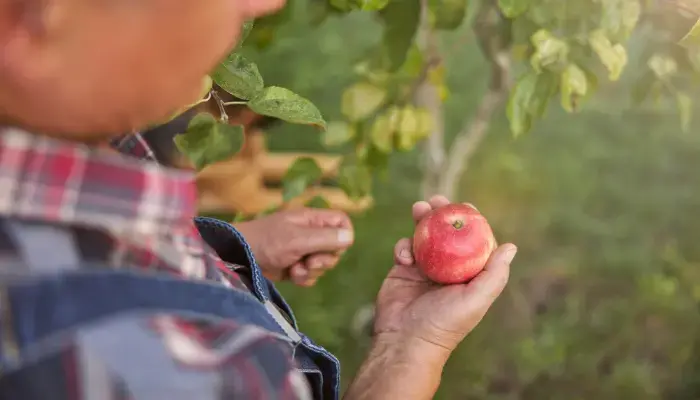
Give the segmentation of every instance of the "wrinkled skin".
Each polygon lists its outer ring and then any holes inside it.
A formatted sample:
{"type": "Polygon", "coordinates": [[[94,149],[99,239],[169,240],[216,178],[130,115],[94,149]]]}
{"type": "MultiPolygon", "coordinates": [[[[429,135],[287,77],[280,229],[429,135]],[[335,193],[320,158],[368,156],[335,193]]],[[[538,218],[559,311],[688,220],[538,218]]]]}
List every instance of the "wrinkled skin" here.
{"type": "MultiPolygon", "coordinates": [[[[395,246],[395,265],[389,273],[381,288],[377,299],[375,327],[375,335],[388,337],[392,340],[406,341],[411,338],[432,344],[436,351],[443,351],[448,355],[482,319],[491,305],[504,289],[509,277],[510,263],[517,250],[513,244],[504,244],[494,251],[482,272],[468,283],[445,286],[439,285],[429,280],[415,264],[410,239],[401,239],[395,246]]],[[[446,197],[436,196],[428,202],[419,202],[413,205],[413,217],[417,224],[432,210],[450,204],[446,197]]]]}
{"type": "Polygon", "coordinates": [[[273,281],[290,280],[299,286],[313,286],[324,273],[336,266],[342,254],[352,245],[354,238],[352,223],[347,215],[341,211],[306,208],[294,210],[284,211],[251,221],[235,224],[236,228],[243,234],[250,246],[265,276],[273,281]]]}

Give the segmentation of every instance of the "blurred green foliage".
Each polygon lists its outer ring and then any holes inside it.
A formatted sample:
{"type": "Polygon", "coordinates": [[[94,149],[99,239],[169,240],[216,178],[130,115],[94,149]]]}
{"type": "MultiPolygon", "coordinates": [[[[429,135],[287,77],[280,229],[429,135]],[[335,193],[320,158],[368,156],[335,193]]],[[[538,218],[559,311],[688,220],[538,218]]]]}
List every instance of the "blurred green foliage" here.
{"type": "MultiPolygon", "coordinates": [[[[508,289],[479,327],[465,341],[450,361],[437,399],[522,400],[695,399],[700,398],[700,245],[700,137],[697,124],[691,122],[685,134],[678,125],[678,111],[675,107],[643,108],[633,105],[627,95],[643,70],[627,69],[615,84],[605,83],[573,116],[555,108],[529,134],[513,139],[503,107],[460,187],[460,200],[473,201],[490,220],[499,239],[520,245],[508,289]]],[[[337,354],[341,360],[345,385],[350,381],[370,340],[353,334],[350,323],[357,309],[372,301],[390,265],[395,240],[413,234],[409,207],[418,197],[421,174],[416,151],[391,159],[387,179],[374,181],[375,208],[354,218],[357,242],[339,266],[310,290],[281,285],[306,333],[337,354]]],[[[316,28],[309,26],[305,2],[297,2],[286,23],[275,31],[276,39],[263,48],[248,46],[243,53],[258,64],[267,84],[289,87],[314,102],[330,122],[340,116],[340,94],[354,79],[352,64],[380,41],[379,28],[367,15],[332,16],[316,28]]],[[[451,94],[446,103],[446,125],[448,133],[456,132],[471,115],[485,90],[487,66],[467,27],[443,35],[447,55],[446,78],[451,94]]],[[[272,149],[323,150],[321,134],[310,128],[285,124],[269,132],[272,149]]],[[[647,38],[640,34],[630,45],[630,58],[647,38]]],[[[251,32],[251,44],[263,39],[265,30],[251,32]]]]}

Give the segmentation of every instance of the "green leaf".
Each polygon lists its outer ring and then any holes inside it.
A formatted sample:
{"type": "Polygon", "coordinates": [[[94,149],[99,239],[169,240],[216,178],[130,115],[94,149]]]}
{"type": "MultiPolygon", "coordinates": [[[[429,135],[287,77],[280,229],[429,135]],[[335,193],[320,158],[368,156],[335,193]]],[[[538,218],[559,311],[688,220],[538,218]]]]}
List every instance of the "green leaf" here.
{"type": "Polygon", "coordinates": [[[539,72],[543,69],[553,65],[561,64],[567,60],[569,51],[569,47],[566,42],[553,36],[550,32],[544,29],[541,29],[531,36],[531,41],[535,50],[530,60],[532,66],[535,71],[539,72]]]}
{"type": "Polygon", "coordinates": [[[390,118],[385,114],[377,116],[373,122],[370,132],[370,138],[373,145],[380,151],[384,153],[391,153],[393,149],[393,142],[394,131],[392,128],[390,118]]]}
{"type": "Polygon", "coordinates": [[[390,72],[394,72],[400,68],[404,63],[408,52],[412,45],[419,26],[420,16],[420,0],[403,0],[399,1],[392,1],[383,9],[379,12],[379,16],[384,25],[383,41],[382,39],[384,52],[388,58],[388,68],[390,72]]]}
{"type": "Polygon", "coordinates": [[[394,135],[394,146],[401,151],[408,151],[414,148],[419,141],[425,138],[431,133],[433,125],[433,118],[429,111],[425,109],[408,106],[396,111],[392,109],[387,113],[391,122],[392,129],[396,131],[394,135]]]}
{"type": "Polygon", "coordinates": [[[325,22],[329,15],[334,11],[331,7],[332,7],[328,0],[310,0],[306,14],[309,18],[309,22],[312,27],[316,27],[320,26],[324,22],[325,22]]]}
{"type": "Polygon", "coordinates": [[[244,222],[250,219],[249,217],[242,213],[237,213],[234,218],[233,217],[232,223],[235,223],[244,222]]]}
{"type": "Polygon", "coordinates": [[[265,16],[257,18],[255,21],[255,25],[250,34],[248,41],[260,49],[263,49],[270,45],[277,37],[277,33],[281,26],[286,24],[292,20],[296,1],[292,0],[287,0],[282,8],[273,13],[266,14],[265,16]]]}
{"type": "Polygon", "coordinates": [[[378,11],[383,9],[389,4],[390,0],[355,0],[356,7],[363,11],[378,11]]]}
{"type": "Polygon", "coordinates": [[[193,118],[190,123],[187,130],[184,134],[177,135],[174,139],[176,146],[192,163],[197,170],[201,170],[207,166],[230,158],[236,154],[242,147],[244,140],[243,126],[220,123],[211,115],[207,113],[200,113],[193,118]]]}
{"type": "MultiPolygon", "coordinates": [[[[203,98],[207,97],[213,86],[213,79],[208,75],[203,78],[202,86],[200,94],[200,100],[203,98]]],[[[187,108],[189,108],[193,105],[191,105],[187,108]]]]}
{"type": "Polygon", "coordinates": [[[317,195],[305,203],[305,206],[308,207],[312,208],[329,209],[330,205],[327,201],[323,196],[317,195]]]}
{"type": "Polygon", "coordinates": [[[352,0],[328,0],[331,6],[340,11],[348,12],[354,9],[354,1],[352,0]]]}
{"type": "Polygon", "coordinates": [[[280,210],[280,207],[276,205],[273,205],[256,214],[254,218],[251,219],[255,219],[270,215],[280,210]]]}
{"type": "Polygon", "coordinates": [[[388,153],[380,150],[375,146],[371,142],[365,154],[364,158],[360,159],[363,164],[372,172],[386,175],[388,171],[389,161],[391,153],[388,153]]]}
{"type": "Polygon", "coordinates": [[[648,61],[647,66],[653,71],[657,78],[661,80],[667,81],[678,72],[678,65],[676,61],[672,58],[668,56],[660,54],[654,54],[648,61]]]}
{"type": "Polygon", "coordinates": [[[350,156],[344,159],[339,168],[338,175],[338,184],[350,199],[358,199],[368,195],[370,193],[372,185],[372,175],[368,166],[362,163],[355,157],[350,156]]]}
{"type": "Polygon", "coordinates": [[[325,132],[322,138],[323,144],[328,147],[340,146],[352,140],[355,136],[355,128],[349,124],[343,121],[334,121],[329,123],[325,132]]]}
{"type": "Polygon", "coordinates": [[[314,159],[310,157],[302,157],[295,160],[295,162],[290,166],[282,180],[283,188],[283,200],[287,202],[301,195],[311,185],[321,179],[322,175],[322,171],[314,159]]]}
{"type": "Polygon", "coordinates": [[[577,109],[578,101],[588,93],[588,81],[585,72],[575,64],[569,64],[561,75],[560,89],[561,91],[561,103],[563,108],[568,112],[573,112],[577,109]]]}
{"type": "Polygon", "coordinates": [[[238,45],[239,50],[240,49],[250,34],[254,26],[254,20],[249,20],[245,22],[244,22],[241,33],[238,45]]]}
{"type": "Polygon", "coordinates": [[[602,9],[602,16],[600,25],[610,36],[620,41],[627,40],[637,25],[641,15],[642,7],[638,0],[610,0],[601,2],[602,9]]]}
{"type": "Polygon", "coordinates": [[[684,93],[679,92],[675,94],[680,117],[682,130],[685,132],[688,132],[692,118],[692,98],[684,93]]]}
{"type": "Polygon", "coordinates": [[[259,114],[277,118],[291,123],[311,125],[326,129],[326,123],[317,107],[308,100],[293,92],[284,88],[273,86],[266,88],[248,102],[248,107],[253,111],[259,114]]]}
{"type": "Polygon", "coordinates": [[[343,92],[341,102],[341,111],[349,120],[354,122],[362,120],[368,117],[375,112],[378,108],[384,104],[387,94],[384,89],[369,83],[361,82],[352,85],[343,92]]]}
{"type": "Polygon", "coordinates": [[[515,85],[511,93],[506,110],[510,125],[511,130],[515,136],[517,136],[530,131],[532,124],[532,117],[528,111],[528,106],[533,92],[534,92],[538,75],[530,73],[521,77],[515,85]]]}
{"type": "MultiPolygon", "coordinates": [[[[406,55],[406,59],[404,63],[396,73],[397,76],[404,76],[409,79],[416,79],[423,73],[425,66],[426,60],[418,45],[415,42],[409,49],[406,55]]],[[[434,67],[431,71],[435,69],[434,67]]]]}
{"type": "Polygon", "coordinates": [[[505,16],[509,18],[514,18],[522,14],[529,8],[531,0],[498,0],[499,7],[505,16]]]}
{"type": "Polygon", "coordinates": [[[609,39],[602,30],[596,30],[589,37],[589,43],[591,47],[598,56],[600,60],[607,69],[609,73],[609,78],[612,82],[618,80],[628,60],[627,53],[623,45],[617,44],[613,45],[609,39]]]}
{"type": "Polygon", "coordinates": [[[211,76],[215,83],[228,93],[241,99],[248,100],[254,97],[262,91],[264,87],[264,82],[256,65],[237,53],[233,53],[217,66],[211,76]]]}
{"type": "Polygon", "coordinates": [[[432,17],[432,24],[436,29],[445,30],[453,30],[459,27],[463,22],[465,18],[467,9],[467,0],[429,0],[428,7],[430,13],[432,17]]]}
{"type": "Polygon", "coordinates": [[[399,124],[397,128],[399,135],[404,135],[408,136],[412,138],[416,138],[419,134],[420,126],[419,116],[416,108],[410,105],[408,105],[402,108],[401,113],[399,120],[399,124]]]}
{"type": "Polygon", "coordinates": [[[507,115],[509,120],[512,133],[516,136],[529,132],[535,119],[541,117],[546,109],[550,98],[556,92],[557,86],[557,80],[554,74],[548,73],[537,74],[533,72],[529,72],[520,77],[511,94],[507,106],[507,115]]]}

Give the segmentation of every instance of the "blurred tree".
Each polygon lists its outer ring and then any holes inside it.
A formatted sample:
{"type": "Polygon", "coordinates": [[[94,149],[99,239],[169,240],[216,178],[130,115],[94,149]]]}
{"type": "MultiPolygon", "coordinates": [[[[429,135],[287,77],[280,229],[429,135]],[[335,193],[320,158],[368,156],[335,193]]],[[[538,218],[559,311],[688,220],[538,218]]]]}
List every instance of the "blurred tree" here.
{"type": "MultiPolygon", "coordinates": [[[[678,106],[682,128],[688,128],[692,106],[687,87],[697,79],[696,70],[700,68],[699,29],[695,29],[700,3],[693,0],[581,0],[571,1],[549,0],[311,0],[308,9],[309,24],[319,24],[330,15],[369,11],[383,27],[382,40],[355,65],[357,78],[343,93],[340,100],[343,117],[328,124],[315,106],[304,98],[280,87],[266,87],[256,65],[241,55],[239,46],[210,74],[218,89],[209,91],[211,79],[206,80],[207,96],[219,105],[218,118],[195,116],[188,131],[177,139],[178,147],[190,157],[198,169],[227,158],[240,149],[242,128],[228,124],[226,105],[245,105],[256,113],[294,123],[312,125],[324,130],[324,144],[345,149],[346,156],[340,168],[338,183],[350,197],[358,199],[371,193],[373,176],[385,172],[392,153],[407,151],[419,144],[423,146],[424,162],[423,197],[440,192],[454,198],[455,188],[487,131],[491,120],[504,100],[513,135],[525,134],[544,114],[553,98],[558,97],[562,108],[571,113],[577,112],[599,87],[599,81],[617,81],[630,62],[627,44],[634,31],[646,31],[649,38],[636,62],[643,65],[637,86],[631,94],[639,103],[650,101],[660,104],[670,99],[678,106]],[[436,42],[438,33],[458,28],[468,22],[490,68],[487,89],[473,116],[448,145],[444,129],[442,104],[450,92],[446,83],[444,56],[436,42]],[[220,89],[235,96],[236,102],[224,102],[220,89]]],[[[276,27],[290,19],[294,1],[290,1],[280,13],[247,24],[244,35],[255,46],[264,48],[277,39],[276,27]]],[[[295,166],[297,174],[315,174],[315,165],[305,169],[295,166]]]]}

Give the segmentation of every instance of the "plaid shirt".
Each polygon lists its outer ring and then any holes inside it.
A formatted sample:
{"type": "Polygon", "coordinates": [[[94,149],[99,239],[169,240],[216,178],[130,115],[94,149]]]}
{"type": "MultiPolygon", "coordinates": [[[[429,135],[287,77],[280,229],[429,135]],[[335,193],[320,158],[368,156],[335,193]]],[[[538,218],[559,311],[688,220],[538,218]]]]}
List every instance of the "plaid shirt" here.
{"type": "MultiPolygon", "coordinates": [[[[38,333],[43,321],[36,315],[32,321],[16,320],[20,310],[25,314],[38,313],[52,291],[44,289],[29,297],[27,288],[50,277],[76,272],[89,275],[94,271],[83,271],[84,265],[104,266],[98,272],[125,273],[119,277],[168,276],[175,282],[207,281],[254,298],[234,267],[222,261],[202,239],[193,221],[196,214],[196,190],[191,173],[164,168],[155,162],[147,144],[138,133],[112,143],[122,152],[129,152],[142,160],[112,152],[32,135],[17,129],[0,129],[0,308],[0,399],[103,399],[310,399],[308,384],[293,362],[292,347],[276,334],[231,318],[214,319],[202,316],[149,309],[105,317],[42,336],[38,333]],[[25,338],[29,333],[34,332],[31,341],[25,338]]],[[[121,301],[129,301],[128,286],[121,301]]],[[[55,319],[71,319],[69,313],[55,319]]],[[[95,297],[95,304],[106,301],[95,297]]]]}

